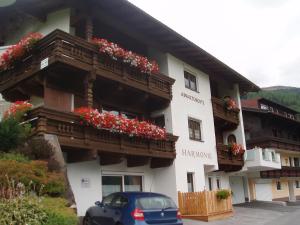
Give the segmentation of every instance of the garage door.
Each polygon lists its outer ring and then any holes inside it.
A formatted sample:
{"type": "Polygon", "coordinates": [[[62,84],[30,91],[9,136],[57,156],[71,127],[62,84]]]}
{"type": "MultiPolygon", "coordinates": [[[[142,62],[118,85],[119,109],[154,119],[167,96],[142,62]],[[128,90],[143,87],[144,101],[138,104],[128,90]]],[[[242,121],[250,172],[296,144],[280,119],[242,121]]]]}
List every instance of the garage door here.
{"type": "Polygon", "coordinates": [[[261,201],[272,201],[272,185],[269,183],[257,183],[255,184],[256,196],[256,200],[261,201]]]}
{"type": "Polygon", "coordinates": [[[237,204],[244,203],[245,201],[245,195],[244,190],[243,179],[244,178],[236,176],[238,177],[229,177],[230,185],[231,191],[232,189],[233,194],[232,198],[233,204],[237,204]]]}

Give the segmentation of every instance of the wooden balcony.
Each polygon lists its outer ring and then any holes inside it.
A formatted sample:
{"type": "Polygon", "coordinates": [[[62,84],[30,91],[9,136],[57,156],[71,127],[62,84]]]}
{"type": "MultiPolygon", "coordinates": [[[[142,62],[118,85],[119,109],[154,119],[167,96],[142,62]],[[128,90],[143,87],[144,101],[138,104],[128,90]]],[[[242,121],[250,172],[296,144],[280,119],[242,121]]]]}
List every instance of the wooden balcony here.
{"type": "Polygon", "coordinates": [[[273,178],[290,177],[300,177],[300,167],[293,167],[281,166],[283,167],[279,170],[263,171],[260,172],[261,178],[273,178]]]}
{"type": "Polygon", "coordinates": [[[99,53],[98,47],[78,37],[73,36],[60,30],[55,30],[38,42],[37,46],[33,49],[32,54],[26,57],[12,69],[7,71],[0,73],[0,91],[1,93],[15,86],[19,83],[37,74],[50,70],[51,73],[58,73],[62,76],[68,76],[68,74],[73,74],[78,71],[84,74],[89,73],[93,73],[100,79],[106,79],[110,81],[115,81],[127,87],[133,88],[148,95],[164,100],[170,101],[172,97],[172,86],[175,80],[163,74],[145,74],[136,69],[125,64],[112,59],[99,53]]]}
{"type": "Polygon", "coordinates": [[[247,148],[250,149],[255,147],[268,148],[273,148],[283,150],[287,150],[300,152],[300,142],[294,141],[289,139],[283,138],[274,137],[270,136],[262,136],[258,137],[252,138],[249,140],[247,140],[247,148]]]}
{"type": "Polygon", "coordinates": [[[223,144],[217,144],[217,150],[219,169],[221,171],[230,172],[237,171],[241,170],[244,165],[244,159],[243,155],[234,155],[228,150],[228,146],[223,144]]]}
{"type": "Polygon", "coordinates": [[[212,97],[213,114],[214,114],[215,125],[225,130],[235,129],[239,124],[239,109],[233,110],[230,111],[225,109],[224,105],[224,101],[215,97],[212,97]]]}
{"type": "Polygon", "coordinates": [[[151,167],[154,168],[171,165],[176,156],[175,143],[177,141],[178,137],[168,134],[167,136],[167,140],[152,140],[136,137],[130,137],[124,134],[114,133],[104,130],[97,129],[90,126],[82,125],[80,117],[70,112],[62,112],[47,108],[41,107],[33,110],[28,113],[28,120],[32,121],[35,135],[48,134],[52,134],[57,136],[62,149],[68,149],[70,154],[77,154],[77,152],[86,152],[89,154],[100,155],[100,163],[103,165],[118,163],[121,158],[127,158],[127,166],[138,166],[146,164],[151,160],[151,167]]]}

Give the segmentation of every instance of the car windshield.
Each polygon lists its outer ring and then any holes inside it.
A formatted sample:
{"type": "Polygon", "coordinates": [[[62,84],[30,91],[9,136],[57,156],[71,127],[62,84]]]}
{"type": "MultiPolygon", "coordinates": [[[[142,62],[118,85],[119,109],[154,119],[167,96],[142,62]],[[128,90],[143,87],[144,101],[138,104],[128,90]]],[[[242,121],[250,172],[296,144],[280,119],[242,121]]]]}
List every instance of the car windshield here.
{"type": "Polygon", "coordinates": [[[145,197],[141,197],[137,199],[137,207],[144,210],[157,209],[158,209],[177,208],[175,203],[170,198],[162,196],[149,196],[145,197]]]}

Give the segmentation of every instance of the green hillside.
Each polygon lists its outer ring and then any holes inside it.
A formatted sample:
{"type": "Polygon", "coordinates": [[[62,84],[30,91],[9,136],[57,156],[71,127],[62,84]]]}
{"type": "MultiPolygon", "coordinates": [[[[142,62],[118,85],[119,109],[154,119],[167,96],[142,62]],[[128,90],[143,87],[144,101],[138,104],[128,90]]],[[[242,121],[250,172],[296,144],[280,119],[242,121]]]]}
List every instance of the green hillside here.
{"type": "Polygon", "coordinates": [[[300,88],[277,86],[279,87],[272,87],[264,88],[259,92],[255,93],[251,92],[246,95],[245,98],[263,97],[279,103],[286,106],[298,111],[300,114],[300,88]]]}

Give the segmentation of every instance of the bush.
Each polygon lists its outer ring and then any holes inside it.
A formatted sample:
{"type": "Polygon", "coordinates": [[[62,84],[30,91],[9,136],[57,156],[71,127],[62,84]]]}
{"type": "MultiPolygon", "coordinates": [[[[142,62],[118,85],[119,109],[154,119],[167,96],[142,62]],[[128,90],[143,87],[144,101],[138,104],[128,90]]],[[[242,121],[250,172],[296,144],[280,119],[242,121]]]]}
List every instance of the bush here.
{"type": "Polygon", "coordinates": [[[0,199],[0,224],[14,224],[23,225],[27,224],[34,225],[39,225],[44,224],[47,222],[48,216],[45,210],[41,208],[36,200],[27,198],[14,198],[16,199],[3,200],[5,199],[0,199]]]}
{"type": "Polygon", "coordinates": [[[221,200],[228,199],[228,198],[231,194],[230,195],[230,191],[223,189],[221,190],[219,190],[216,194],[218,200],[221,200]]]}
{"type": "Polygon", "coordinates": [[[52,146],[49,142],[44,139],[40,137],[36,137],[27,141],[24,145],[24,146],[19,147],[16,151],[27,156],[28,157],[32,160],[49,160],[52,156],[54,152],[54,150],[52,146]]]}
{"type": "Polygon", "coordinates": [[[2,154],[0,151],[0,160],[13,160],[19,162],[28,162],[30,161],[28,157],[24,156],[23,154],[17,153],[6,153],[2,152],[2,154]]]}
{"type": "Polygon", "coordinates": [[[46,224],[47,225],[77,225],[78,223],[78,219],[73,209],[66,207],[67,205],[67,200],[60,198],[43,198],[42,203],[44,209],[46,209],[47,213],[49,216],[49,218],[46,224]]]}
{"type": "Polygon", "coordinates": [[[6,200],[0,198],[0,224],[12,224],[23,225],[27,224],[32,225],[77,225],[78,221],[77,217],[73,210],[67,207],[66,206],[66,200],[59,198],[43,198],[27,197],[22,198],[18,198],[6,200]]]}
{"type": "Polygon", "coordinates": [[[16,148],[26,140],[26,139],[29,135],[31,130],[31,126],[28,124],[20,125],[18,121],[16,119],[12,118],[8,117],[10,118],[5,119],[0,122],[0,151],[8,152],[9,151],[16,148]]]}
{"type": "Polygon", "coordinates": [[[23,183],[27,189],[30,189],[37,192],[45,195],[46,194],[50,196],[62,196],[65,192],[66,188],[64,175],[61,173],[53,172],[49,172],[47,166],[47,162],[41,161],[19,162],[12,160],[0,160],[0,188],[3,187],[12,186],[8,181],[7,177],[15,182],[12,183],[16,184],[19,182],[23,183]]]}

